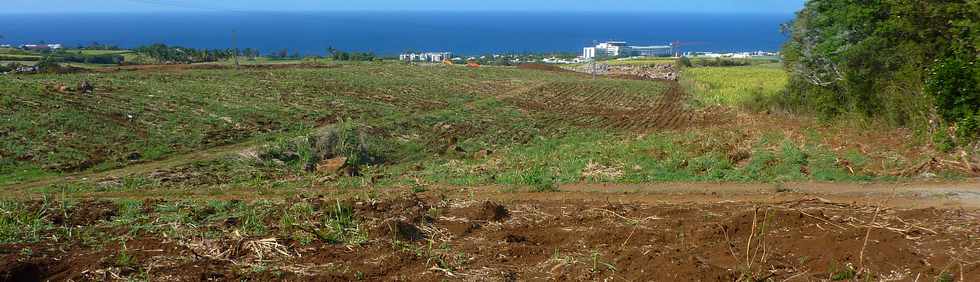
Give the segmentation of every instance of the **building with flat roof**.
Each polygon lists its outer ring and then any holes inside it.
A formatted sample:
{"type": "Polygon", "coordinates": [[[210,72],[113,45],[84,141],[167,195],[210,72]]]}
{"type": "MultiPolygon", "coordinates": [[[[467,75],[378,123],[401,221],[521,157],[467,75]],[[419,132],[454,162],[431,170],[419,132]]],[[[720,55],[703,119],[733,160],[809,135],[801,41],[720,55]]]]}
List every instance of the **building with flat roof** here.
{"type": "Polygon", "coordinates": [[[399,59],[403,61],[414,62],[441,62],[452,58],[452,54],[449,52],[427,52],[423,53],[404,53],[399,56],[399,59]]]}
{"type": "Polygon", "coordinates": [[[610,41],[606,42],[600,43],[593,47],[587,47],[583,49],[583,58],[588,59],[593,59],[599,57],[625,57],[640,56],[644,57],[661,56],[670,56],[673,52],[673,46],[669,45],[659,46],[629,46],[625,41],[610,41]]]}
{"type": "Polygon", "coordinates": [[[21,49],[28,50],[52,50],[61,49],[64,47],[60,44],[27,44],[23,45],[20,45],[21,49]]]}

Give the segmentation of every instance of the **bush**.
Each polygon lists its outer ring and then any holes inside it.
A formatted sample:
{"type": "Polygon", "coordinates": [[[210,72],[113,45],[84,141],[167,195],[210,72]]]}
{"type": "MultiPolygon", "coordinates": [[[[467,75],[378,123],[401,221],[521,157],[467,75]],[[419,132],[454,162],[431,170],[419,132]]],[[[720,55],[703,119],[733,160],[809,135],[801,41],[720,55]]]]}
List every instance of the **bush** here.
{"type": "Polygon", "coordinates": [[[978,68],[975,63],[968,59],[953,57],[938,61],[930,70],[926,83],[926,92],[934,97],[937,111],[946,123],[956,124],[953,138],[947,139],[944,143],[959,143],[951,140],[961,140],[967,142],[973,141],[977,136],[980,129],[980,80],[978,68]]]}
{"type": "Polygon", "coordinates": [[[0,64],[0,73],[10,72],[13,71],[22,66],[18,63],[14,62],[6,65],[0,64]]]}
{"type": "Polygon", "coordinates": [[[678,59],[678,65],[679,65],[683,67],[693,67],[692,61],[687,57],[682,57],[678,59]]]}
{"type": "Polygon", "coordinates": [[[980,87],[978,87],[977,68],[974,63],[958,58],[948,58],[938,62],[930,71],[926,84],[926,91],[934,97],[939,114],[948,122],[954,122],[970,118],[980,109],[980,87]]]}
{"type": "Polygon", "coordinates": [[[345,158],[342,168],[350,168],[346,172],[352,175],[357,175],[361,166],[379,164],[383,162],[380,140],[373,138],[364,130],[364,126],[347,119],[299,138],[283,138],[263,148],[257,155],[257,160],[263,162],[271,161],[298,166],[307,171],[314,172],[323,161],[340,158],[345,158]]]}
{"type": "Polygon", "coordinates": [[[520,184],[528,185],[533,192],[555,192],[559,191],[558,182],[556,178],[557,176],[548,169],[544,167],[536,167],[529,169],[521,174],[519,180],[520,184]]]}
{"type": "Polygon", "coordinates": [[[378,144],[371,141],[362,126],[350,120],[343,120],[334,125],[321,130],[312,134],[307,137],[307,142],[310,149],[306,164],[306,170],[313,170],[320,161],[341,157],[346,158],[346,165],[356,169],[363,165],[377,164],[383,161],[379,153],[371,148],[378,144]]]}

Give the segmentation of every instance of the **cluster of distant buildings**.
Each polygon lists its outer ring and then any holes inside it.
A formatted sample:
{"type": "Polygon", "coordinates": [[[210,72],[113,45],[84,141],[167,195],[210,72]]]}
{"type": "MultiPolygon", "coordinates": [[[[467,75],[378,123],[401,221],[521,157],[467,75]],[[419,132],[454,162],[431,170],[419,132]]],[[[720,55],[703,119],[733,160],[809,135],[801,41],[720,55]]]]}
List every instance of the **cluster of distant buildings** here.
{"type": "Polygon", "coordinates": [[[404,53],[399,56],[400,61],[415,62],[441,62],[452,59],[452,53],[448,52],[426,52],[422,53],[404,53]]]}
{"type": "Polygon", "coordinates": [[[588,60],[598,58],[635,57],[673,56],[673,45],[653,46],[633,46],[629,45],[624,41],[610,41],[597,44],[593,47],[584,47],[582,58],[588,60]]]}
{"type": "Polygon", "coordinates": [[[607,41],[596,45],[593,47],[584,47],[583,55],[578,58],[585,60],[592,60],[598,58],[620,58],[643,57],[659,57],[672,56],[676,57],[680,56],[689,57],[714,58],[734,58],[773,57],[777,57],[781,54],[777,52],[756,51],[752,52],[718,53],[710,52],[686,52],[682,54],[676,51],[674,44],[657,46],[633,46],[629,45],[624,41],[607,41]]]}
{"type": "Polygon", "coordinates": [[[0,44],[0,48],[17,48],[25,50],[35,51],[52,50],[63,49],[63,44],[27,44],[16,46],[16,47],[9,44],[0,44]]]}
{"type": "MultiPolygon", "coordinates": [[[[516,55],[498,55],[475,57],[468,58],[468,60],[506,59],[513,63],[573,64],[587,62],[598,59],[652,57],[672,57],[725,58],[746,59],[756,57],[779,57],[780,53],[763,51],[727,53],[701,52],[690,52],[680,53],[675,44],[664,45],[642,46],[631,45],[624,41],[606,41],[583,49],[582,55],[576,58],[546,57],[527,58],[516,55]]],[[[409,62],[427,62],[462,61],[463,58],[456,57],[450,52],[411,52],[400,54],[399,60],[409,62]]]]}
{"type": "Polygon", "coordinates": [[[754,51],[756,52],[748,52],[726,53],[702,52],[685,52],[684,57],[701,58],[723,58],[746,59],[756,57],[777,57],[781,54],[778,52],[754,51]]]}

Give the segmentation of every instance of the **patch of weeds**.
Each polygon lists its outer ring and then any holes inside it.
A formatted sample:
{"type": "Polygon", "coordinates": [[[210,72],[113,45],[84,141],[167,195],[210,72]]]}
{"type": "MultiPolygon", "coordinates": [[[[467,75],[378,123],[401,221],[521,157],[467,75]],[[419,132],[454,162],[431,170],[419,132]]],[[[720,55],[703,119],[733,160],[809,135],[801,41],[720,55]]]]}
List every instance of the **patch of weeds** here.
{"type": "Polygon", "coordinates": [[[154,145],[143,150],[141,154],[143,160],[156,160],[161,159],[169,154],[170,154],[174,151],[168,145],[158,144],[159,145],[154,145]]]}
{"type": "Polygon", "coordinates": [[[298,230],[294,227],[308,221],[315,216],[315,211],[312,205],[306,202],[300,202],[283,210],[279,220],[279,224],[283,229],[287,237],[291,237],[302,244],[307,245],[316,239],[309,234],[304,232],[293,232],[298,230]]]}
{"type": "Polygon", "coordinates": [[[802,171],[802,167],[807,165],[809,157],[804,151],[789,139],[785,139],[781,145],[780,152],[779,162],[774,169],[778,180],[794,180],[804,178],[805,176],[802,171]]]}
{"type": "Polygon", "coordinates": [[[158,225],[162,227],[160,230],[165,236],[173,238],[182,238],[187,232],[192,231],[188,227],[189,224],[193,223],[191,216],[192,210],[188,204],[181,202],[169,203],[161,204],[156,207],[158,225]]]}
{"type": "Polygon", "coordinates": [[[143,207],[145,202],[138,200],[124,200],[119,202],[118,201],[119,209],[118,215],[112,219],[112,225],[127,228],[130,236],[135,236],[144,232],[153,232],[154,228],[152,224],[149,223],[149,215],[145,213],[143,207]]]}
{"type": "Polygon", "coordinates": [[[955,281],[955,277],[952,273],[943,271],[939,276],[936,281],[939,282],[953,282],[955,281]]]}
{"type": "Polygon", "coordinates": [[[591,254],[591,259],[592,265],[591,272],[596,273],[601,272],[600,266],[604,266],[607,270],[615,272],[617,270],[615,266],[601,260],[601,253],[597,250],[593,250],[591,254]]]}
{"type": "Polygon", "coordinates": [[[239,229],[242,234],[247,234],[257,236],[262,236],[268,232],[268,228],[264,221],[267,215],[266,210],[262,207],[264,207],[265,202],[258,202],[251,205],[245,204],[240,204],[237,214],[239,215],[240,220],[239,225],[239,229]]]}
{"type": "Polygon", "coordinates": [[[556,175],[548,169],[544,167],[535,167],[524,171],[518,175],[518,183],[520,184],[529,186],[532,192],[559,192],[559,184],[556,175]]]}
{"type": "Polygon", "coordinates": [[[115,257],[113,262],[115,266],[120,267],[128,268],[130,267],[134,267],[137,263],[136,259],[133,255],[128,252],[128,249],[124,243],[122,247],[115,257]]]}
{"type": "Polygon", "coordinates": [[[19,202],[13,201],[0,201],[0,243],[27,243],[40,241],[45,232],[55,228],[49,219],[49,211],[51,208],[51,202],[45,196],[38,206],[29,206],[19,202]]]}
{"type": "Polygon", "coordinates": [[[830,273],[831,273],[830,280],[835,281],[839,281],[855,279],[857,276],[857,271],[852,264],[848,263],[842,266],[832,266],[830,273]]]}
{"type": "Polygon", "coordinates": [[[330,230],[326,237],[328,242],[339,243],[343,243],[353,245],[361,244],[367,240],[367,234],[361,230],[359,225],[355,218],[353,209],[351,206],[343,204],[338,199],[334,208],[328,216],[326,216],[323,225],[329,228],[330,230]]]}
{"type": "Polygon", "coordinates": [[[337,200],[335,204],[330,206],[320,218],[319,222],[312,222],[312,227],[307,224],[296,224],[293,226],[314,235],[319,240],[333,244],[339,244],[358,245],[367,241],[367,235],[365,231],[361,229],[359,223],[355,217],[353,208],[337,200]]]}
{"type": "Polygon", "coordinates": [[[411,192],[414,193],[423,193],[427,191],[429,191],[428,190],[425,185],[420,182],[416,181],[411,186],[411,192]]]}
{"type": "Polygon", "coordinates": [[[434,207],[432,207],[428,209],[426,213],[430,218],[438,218],[442,215],[443,211],[441,209],[434,207]]]}

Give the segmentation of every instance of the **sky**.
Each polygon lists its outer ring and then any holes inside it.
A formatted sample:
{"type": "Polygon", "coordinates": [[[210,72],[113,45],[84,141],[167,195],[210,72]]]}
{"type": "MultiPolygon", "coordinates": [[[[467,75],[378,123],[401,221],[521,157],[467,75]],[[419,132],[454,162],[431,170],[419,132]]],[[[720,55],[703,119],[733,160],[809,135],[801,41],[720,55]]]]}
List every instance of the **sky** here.
{"type": "Polygon", "coordinates": [[[394,11],[413,10],[507,11],[609,11],[723,13],[765,13],[788,14],[801,9],[805,0],[688,0],[684,1],[668,0],[353,0],[159,0],[4,0],[3,9],[0,13],[54,13],[77,12],[168,12],[191,11],[308,11],[363,10],[394,11]]]}

